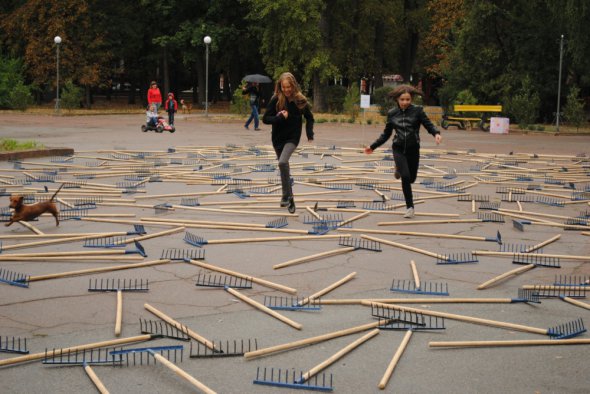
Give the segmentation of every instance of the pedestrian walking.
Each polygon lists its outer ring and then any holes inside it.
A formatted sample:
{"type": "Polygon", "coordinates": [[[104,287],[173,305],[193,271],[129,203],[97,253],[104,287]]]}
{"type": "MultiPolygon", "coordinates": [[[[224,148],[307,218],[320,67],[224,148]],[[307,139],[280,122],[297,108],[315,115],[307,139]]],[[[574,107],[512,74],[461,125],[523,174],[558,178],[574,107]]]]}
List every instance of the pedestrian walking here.
{"type": "Polygon", "coordinates": [[[251,112],[250,116],[244,125],[245,129],[249,129],[249,126],[252,121],[254,121],[254,129],[259,132],[259,111],[260,95],[259,84],[256,82],[249,83],[243,87],[242,92],[243,95],[249,94],[249,103],[251,108],[251,112]]]}

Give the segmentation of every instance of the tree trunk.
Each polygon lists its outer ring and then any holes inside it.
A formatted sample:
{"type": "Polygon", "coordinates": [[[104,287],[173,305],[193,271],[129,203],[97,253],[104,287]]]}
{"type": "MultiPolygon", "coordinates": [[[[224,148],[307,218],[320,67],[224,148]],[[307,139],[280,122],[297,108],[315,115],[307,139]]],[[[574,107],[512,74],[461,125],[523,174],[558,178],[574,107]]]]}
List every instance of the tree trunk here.
{"type": "Polygon", "coordinates": [[[313,75],[313,112],[326,112],[326,102],[324,92],[324,87],[321,82],[319,76],[319,72],[315,71],[313,75]]]}
{"type": "Polygon", "coordinates": [[[166,47],[163,47],[163,65],[164,83],[164,87],[163,85],[164,90],[162,93],[163,96],[166,96],[170,90],[169,70],[168,57],[168,52],[166,47]]]}

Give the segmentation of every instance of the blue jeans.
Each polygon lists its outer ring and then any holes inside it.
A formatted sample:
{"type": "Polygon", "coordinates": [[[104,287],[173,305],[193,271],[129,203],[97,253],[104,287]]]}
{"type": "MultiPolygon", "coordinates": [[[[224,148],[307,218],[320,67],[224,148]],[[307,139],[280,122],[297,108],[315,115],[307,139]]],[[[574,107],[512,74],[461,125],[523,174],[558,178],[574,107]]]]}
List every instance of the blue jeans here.
{"type": "Polygon", "coordinates": [[[248,128],[253,119],[254,121],[254,125],[255,129],[259,129],[259,119],[258,108],[256,104],[251,104],[251,112],[250,116],[245,124],[245,127],[248,128]]]}

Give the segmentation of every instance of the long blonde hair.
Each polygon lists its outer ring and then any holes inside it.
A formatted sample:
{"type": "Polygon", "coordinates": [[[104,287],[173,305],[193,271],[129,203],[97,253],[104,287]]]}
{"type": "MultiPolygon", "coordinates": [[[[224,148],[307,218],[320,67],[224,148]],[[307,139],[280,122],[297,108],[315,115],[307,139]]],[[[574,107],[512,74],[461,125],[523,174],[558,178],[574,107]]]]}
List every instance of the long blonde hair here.
{"type": "Polygon", "coordinates": [[[296,106],[301,110],[307,106],[308,104],[307,98],[301,93],[300,87],[295,78],[293,74],[289,72],[286,72],[281,74],[275,86],[274,94],[277,98],[277,104],[276,108],[277,112],[282,110],[286,108],[286,103],[287,99],[282,90],[282,81],[287,80],[292,87],[293,91],[293,95],[296,106]]]}

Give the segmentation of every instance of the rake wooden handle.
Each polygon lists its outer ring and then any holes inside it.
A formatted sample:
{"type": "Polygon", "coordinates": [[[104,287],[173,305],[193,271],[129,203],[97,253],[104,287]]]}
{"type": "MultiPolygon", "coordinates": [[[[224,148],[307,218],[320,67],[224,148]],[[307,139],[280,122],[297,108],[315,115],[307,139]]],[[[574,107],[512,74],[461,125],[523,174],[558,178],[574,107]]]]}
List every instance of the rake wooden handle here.
{"type": "Polygon", "coordinates": [[[365,302],[372,302],[390,304],[431,304],[454,303],[512,303],[515,301],[510,298],[459,298],[442,297],[438,298],[402,298],[380,299],[326,299],[318,300],[319,305],[361,305],[365,302]]]}
{"type": "Polygon", "coordinates": [[[581,339],[561,339],[539,340],[516,340],[494,341],[451,341],[429,342],[429,347],[452,347],[456,348],[461,347],[502,347],[525,346],[540,346],[563,345],[586,345],[590,344],[590,339],[581,339]]]}
{"type": "Polygon", "coordinates": [[[523,285],[522,288],[526,290],[531,290],[552,291],[556,291],[573,290],[581,292],[590,292],[590,286],[575,286],[553,285],[523,285]]]}
{"type": "Polygon", "coordinates": [[[168,235],[180,232],[185,230],[185,226],[181,226],[176,228],[159,232],[129,239],[119,242],[115,243],[116,245],[127,244],[137,241],[140,241],[149,239],[162,236],[168,235]]]}
{"type": "Polygon", "coordinates": [[[367,216],[372,212],[369,211],[365,211],[361,213],[360,214],[348,219],[338,223],[336,227],[340,227],[352,222],[363,218],[367,216]]]}
{"type": "Polygon", "coordinates": [[[383,324],[383,320],[375,322],[336,331],[296,341],[265,348],[245,353],[244,355],[245,359],[249,359],[289,350],[322,342],[328,340],[340,337],[345,336],[375,328],[383,324]]]}
{"type": "Polygon", "coordinates": [[[44,233],[31,224],[25,221],[19,221],[18,223],[26,227],[32,231],[36,234],[43,235],[44,233]]]}
{"type": "Polygon", "coordinates": [[[408,221],[386,222],[379,222],[378,224],[379,226],[402,225],[425,224],[436,224],[459,223],[479,223],[482,221],[479,219],[450,219],[446,220],[416,220],[408,221]]]}
{"type": "Polygon", "coordinates": [[[405,335],[401,343],[396,351],[385,372],[381,380],[378,385],[379,389],[383,390],[387,385],[392,374],[399,360],[403,354],[411,338],[412,334],[412,330],[408,330],[405,335]]]}
{"type": "Polygon", "coordinates": [[[296,329],[301,330],[303,325],[288,318],[258,302],[252,299],[229,287],[226,287],[225,290],[236,297],[254,307],[283,322],[296,329]]]}
{"type": "Polygon", "coordinates": [[[403,235],[420,236],[438,238],[459,239],[479,241],[487,241],[487,237],[477,236],[458,235],[452,234],[437,233],[417,232],[408,231],[390,230],[384,230],[362,229],[359,228],[355,229],[349,229],[338,229],[338,231],[357,232],[365,233],[382,234],[403,235]]]}
{"type": "Polygon", "coordinates": [[[138,255],[129,256],[115,255],[82,256],[47,256],[19,257],[11,257],[11,255],[7,255],[3,256],[0,256],[0,261],[69,261],[105,261],[109,262],[118,261],[138,261],[143,260],[143,257],[138,255]]]}
{"type": "Polygon", "coordinates": [[[411,259],[410,264],[411,268],[413,277],[414,277],[415,285],[416,289],[420,289],[421,285],[420,280],[416,266],[415,262],[412,260],[411,259]]]}
{"type": "Polygon", "coordinates": [[[150,351],[154,358],[182,378],[205,393],[210,394],[215,394],[216,392],[211,389],[189,374],[161,355],[155,352],[150,351]]]}
{"type": "Polygon", "coordinates": [[[110,393],[106,388],[102,382],[95,373],[93,369],[88,365],[84,363],[84,369],[86,373],[101,394],[108,394],[110,393]]]}
{"type": "Polygon", "coordinates": [[[502,280],[511,276],[517,275],[535,268],[535,264],[528,264],[513,270],[511,270],[495,277],[483,283],[477,287],[478,290],[482,290],[487,288],[502,280]]]}
{"type": "Polygon", "coordinates": [[[303,383],[321,371],[341,358],[345,355],[349,353],[357,347],[380,333],[380,329],[374,329],[360,338],[356,340],[339,351],[324,361],[303,374],[301,378],[297,383],[303,383]]]}
{"type": "Polygon", "coordinates": [[[311,301],[316,299],[320,297],[354,278],[356,276],[356,272],[352,272],[352,273],[323,289],[300,301],[298,304],[300,306],[305,305],[311,301]]]}
{"type": "Polygon", "coordinates": [[[516,330],[521,331],[545,335],[548,335],[548,330],[539,328],[516,324],[479,318],[474,317],[428,310],[408,307],[404,306],[379,303],[363,302],[363,305],[377,305],[384,308],[393,309],[418,313],[434,316],[476,324],[516,330]]]}
{"type": "Polygon", "coordinates": [[[309,213],[317,219],[320,220],[322,220],[321,216],[314,211],[309,207],[307,205],[306,209],[309,213]]]}
{"type": "Polygon", "coordinates": [[[356,250],[354,247],[347,247],[345,248],[341,248],[319,253],[312,255],[296,259],[290,260],[286,262],[274,265],[272,269],[278,269],[307,262],[327,257],[343,254],[356,250]]]}
{"type": "MultiPolygon", "coordinates": [[[[251,227],[241,226],[217,225],[209,224],[202,224],[180,223],[187,228],[210,229],[219,229],[241,231],[248,231],[271,232],[301,234],[305,235],[310,233],[308,230],[294,229],[272,228],[260,227],[255,226],[251,227]]],[[[179,223],[155,222],[142,219],[142,222],[148,225],[154,224],[159,225],[164,225],[175,226],[179,223]]]]}
{"type": "Polygon", "coordinates": [[[53,357],[60,354],[64,354],[70,352],[76,352],[110,346],[116,346],[136,342],[141,342],[151,340],[155,336],[147,334],[148,335],[143,335],[117,339],[75,346],[67,348],[51,350],[50,351],[32,354],[1,360],[0,361],[0,367],[42,359],[46,357],[53,357]]]}
{"type": "Polygon", "coordinates": [[[249,280],[260,285],[291,294],[296,294],[297,290],[289,287],[278,284],[259,278],[254,277],[230,270],[209,264],[203,262],[198,260],[189,260],[191,261],[188,263],[210,270],[219,272],[238,277],[249,280]]]}
{"type": "Polygon", "coordinates": [[[588,304],[572,298],[570,297],[562,297],[563,300],[574,305],[590,310],[590,304],[588,304]]]}
{"type": "Polygon", "coordinates": [[[533,251],[537,250],[547,245],[560,239],[561,235],[562,234],[557,234],[557,235],[547,240],[535,245],[528,248],[524,250],[525,253],[529,253],[533,251]]]}
{"type": "Polygon", "coordinates": [[[173,326],[178,329],[185,332],[194,339],[199,342],[206,346],[213,351],[217,350],[214,345],[214,343],[208,340],[190,329],[154,307],[146,303],[144,304],[144,308],[161,319],[165,321],[173,326]]]}
{"type": "Polygon", "coordinates": [[[115,336],[118,336],[117,337],[121,334],[122,314],[122,301],[123,303],[122,294],[122,290],[118,289],[117,292],[117,305],[116,310],[115,331],[115,336]]]}
{"type": "Polygon", "coordinates": [[[246,238],[230,239],[208,240],[206,244],[222,244],[239,243],[262,242],[285,241],[317,240],[320,239],[334,239],[342,237],[351,236],[348,234],[344,234],[342,235],[318,235],[290,236],[278,237],[256,238],[246,238]]]}
{"type": "Polygon", "coordinates": [[[84,275],[92,273],[107,272],[113,271],[147,267],[151,266],[156,265],[166,264],[172,261],[168,259],[162,259],[153,261],[140,263],[121,265],[117,266],[94,268],[81,270],[71,271],[59,273],[36,276],[32,276],[29,278],[29,282],[68,277],[75,276],[84,275]]]}
{"type": "MultiPolygon", "coordinates": [[[[524,253],[502,252],[491,251],[481,250],[476,250],[472,252],[474,255],[493,256],[501,256],[520,257],[524,257],[531,256],[531,254],[524,253]]],[[[590,261],[590,256],[571,255],[551,254],[543,253],[538,255],[541,256],[551,258],[558,258],[566,260],[575,260],[590,261]]]]}
{"type": "Polygon", "coordinates": [[[38,246],[63,243],[72,242],[80,240],[94,239],[99,238],[114,236],[113,234],[122,234],[120,233],[105,233],[107,234],[95,235],[83,235],[57,239],[42,241],[3,246],[1,251],[16,249],[38,246]]]}
{"type": "Polygon", "coordinates": [[[395,242],[386,240],[365,235],[361,235],[361,239],[362,238],[386,244],[392,246],[416,252],[430,256],[436,258],[445,259],[446,257],[438,254],[421,249],[395,242]]]}

